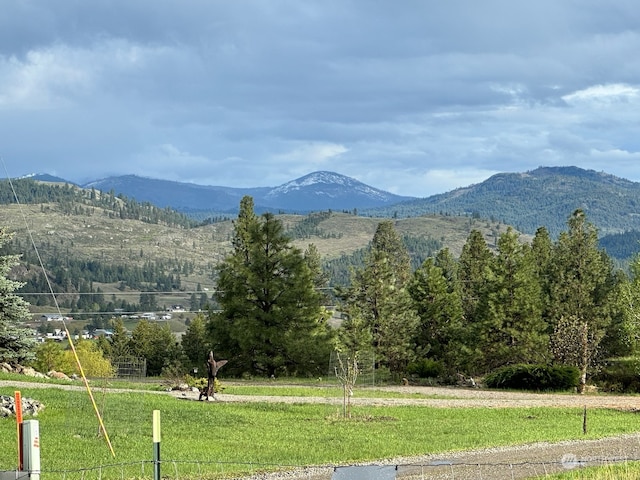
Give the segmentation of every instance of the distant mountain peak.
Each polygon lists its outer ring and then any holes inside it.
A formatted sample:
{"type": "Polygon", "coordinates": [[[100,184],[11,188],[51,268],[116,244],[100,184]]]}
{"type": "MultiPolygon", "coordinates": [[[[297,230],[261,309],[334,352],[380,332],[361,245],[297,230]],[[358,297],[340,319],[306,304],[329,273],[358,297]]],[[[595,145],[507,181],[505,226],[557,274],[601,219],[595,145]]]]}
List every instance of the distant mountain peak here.
{"type": "Polygon", "coordinates": [[[373,200],[382,201],[387,201],[395,195],[369,186],[361,182],[350,177],[333,172],[327,171],[316,171],[272,189],[267,196],[274,197],[291,194],[297,191],[313,189],[316,195],[334,198],[342,195],[348,192],[350,195],[356,192],[373,200]]]}
{"type": "Polygon", "coordinates": [[[75,184],[60,177],[55,176],[45,173],[32,173],[23,175],[18,179],[29,179],[43,182],[58,183],[64,183],[75,184]]]}

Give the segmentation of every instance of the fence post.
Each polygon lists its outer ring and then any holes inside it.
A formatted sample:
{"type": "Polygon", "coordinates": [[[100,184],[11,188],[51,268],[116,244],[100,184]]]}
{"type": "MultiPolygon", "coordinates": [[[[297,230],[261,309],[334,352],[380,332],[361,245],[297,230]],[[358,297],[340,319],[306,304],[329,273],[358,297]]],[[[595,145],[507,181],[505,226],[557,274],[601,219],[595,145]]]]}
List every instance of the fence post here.
{"type": "Polygon", "coordinates": [[[22,423],[23,459],[23,467],[24,471],[27,471],[31,480],[39,480],[41,467],[40,460],[39,422],[36,420],[27,420],[22,423]]]}
{"type": "Polygon", "coordinates": [[[23,419],[22,408],[21,391],[14,391],[14,405],[16,417],[17,432],[18,454],[18,471],[23,471],[23,456],[22,433],[23,419]]]}
{"type": "Polygon", "coordinates": [[[154,445],[153,449],[154,457],[154,480],[161,480],[160,471],[160,445],[161,439],[160,416],[160,410],[153,410],[153,441],[154,445]]]}

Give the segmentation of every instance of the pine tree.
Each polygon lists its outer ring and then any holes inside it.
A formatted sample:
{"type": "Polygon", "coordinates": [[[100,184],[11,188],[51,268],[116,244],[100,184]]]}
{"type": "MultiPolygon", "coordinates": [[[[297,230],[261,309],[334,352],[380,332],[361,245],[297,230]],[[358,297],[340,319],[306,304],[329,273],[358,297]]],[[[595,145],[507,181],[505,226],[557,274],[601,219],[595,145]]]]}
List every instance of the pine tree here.
{"type": "Polygon", "coordinates": [[[568,232],[562,232],[556,244],[552,261],[550,295],[552,318],[555,330],[553,336],[552,347],[557,360],[577,366],[581,370],[580,391],[584,391],[588,369],[595,360],[598,347],[610,322],[614,305],[616,286],[611,263],[606,254],[598,249],[597,229],[588,222],[583,210],[576,210],[568,220],[568,232]]]}
{"type": "Polygon", "coordinates": [[[184,334],[182,335],[181,342],[182,348],[185,355],[191,363],[190,367],[203,368],[204,363],[211,348],[207,335],[205,320],[201,314],[197,314],[192,320],[184,334]]]}
{"type": "MultiPolygon", "coordinates": [[[[16,255],[1,255],[0,260],[0,362],[5,362],[11,364],[18,364],[28,362],[35,358],[35,338],[31,329],[23,325],[30,319],[29,304],[14,292],[21,287],[22,283],[9,279],[12,267],[18,264],[20,258],[16,255]]],[[[11,240],[12,235],[0,229],[0,248],[11,240]]]]}
{"type": "Polygon", "coordinates": [[[479,369],[483,362],[482,342],[479,341],[482,331],[481,319],[478,310],[484,297],[487,293],[487,274],[494,259],[493,255],[481,233],[477,230],[472,230],[463,247],[458,263],[458,279],[462,296],[464,343],[466,352],[468,373],[473,374],[479,373],[479,369]]]}
{"type": "Polygon", "coordinates": [[[542,318],[541,290],[535,272],[535,267],[530,245],[519,242],[519,234],[510,227],[500,236],[497,243],[498,252],[487,273],[487,281],[486,292],[478,309],[481,328],[478,336],[483,354],[483,364],[487,371],[512,363],[537,363],[545,361],[548,346],[547,325],[542,318]]]}
{"type": "Polygon", "coordinates": [[[302,252],[291,245],[284,233],[282,224],[274,215],[267,213],[257,220],[250,210],[250,202],[244,199],[244,208],[235,224],[234,251],[218,266],[218,287],[216,296],[222,312],[211,315],[208,327],[216,354],[226,356],[231,371],[265,375],[319,373],[325,368],[330,350],[330,331],[322,310],[322,294],[315,289],[316,278],[302,252]]]}
{"type": "Polygon", "coordinates": [[[378,364],[386,366],[394,373],[402,373],[408,364],[415,356],[415,347],[413,343],[418,321],[407,287],[411,276],[410,259],[407,251],[396,231],[392,221],[384,221],[379,223],[373,238],[371,248],[365,260],[364,268],[353,272],[351,286],[338,293],[343,301],[341,309],[347,317],[361,317],[362,323],[368,330],[372,338],[372,345],[378,364]]]}
{"type": "Polygon", "coordinates": [[[465,323],[472,325],[477,321],[476,317],[477,309],[486,290],[486,272],[493,260],[493,256],[482,234],[477,230],[473,230],[464,245],[459,260],[458,277],[461,285],[463,306],[465,323]]]}
{"type": "Polygon", "coordinates": [[[537,230],[531,243],[531,252],[534,263],[535,275],[540,286],[540,292],[542,308],[541,314],[545,322],[549,325],[552,323],[552,316],[550,310],[550,291],[551,273],[550,271],[552,264],[554,246],[546,227],[540,227],[537,230]]]}
{"type": "Polygon", "coordinates": [[[424,358],[430,358],[441,362],[451,370],[456,370],[463,360],[462,308],[462,303],[459,290],[451,287],[442,268],[435,265],[434,259],[427,259],[414,273],[413,278],[409,286],[408,290],[412,298],[420,320],[416,336],[416,343],[424,358]]]}
{"type": "Polygon", "coordinates": [[[122,319],[118,318],[113,322],[113,335],[109,338],[110,348],[110,357],[112,361],[128,357],[131,355],[130,340],[123,322],[122,319]]]}

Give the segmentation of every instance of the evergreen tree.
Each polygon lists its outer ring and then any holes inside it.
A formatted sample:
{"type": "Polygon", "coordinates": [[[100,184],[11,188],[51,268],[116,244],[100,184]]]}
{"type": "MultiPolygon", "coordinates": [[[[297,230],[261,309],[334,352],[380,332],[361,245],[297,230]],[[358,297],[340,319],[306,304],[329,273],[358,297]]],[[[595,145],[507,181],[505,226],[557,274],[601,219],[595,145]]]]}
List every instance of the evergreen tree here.
{"type": "Polygon", "coordinates": [[[540,297],[542,308],[541,314],[548,327],[547,334],[551,331],[549,328],[552,323],[552,316],[550,312],[550,287],[551,275],[550,271],[552,263],[554,246],[546,227],[539,227],[531,243],[531,253],[533,258],[535,274],[537,281],[540,286],[540,297]]]}
{"type": "Polygon", "coordinates": [[[165,368],[176,364],[181,355],[181,352],[175,336],[166,324],[161,325],[155,322],[151,323],[143,318],[136,326],[133,331],[130,343],[132,354],[137,357],[146,359],[147,369],[147,376],[159,376],[165,368]]]}
{"type": "Polygon", "coordinates": [[[234,235],[232,239],[232,244],[235,255],[243,256],[245,262],[250,262],[249,251],[251,243],[251,230],[257,226],[259,222],[258,218],[254,211],[254,202],[252,196],[244,196],[240,201],[238,217],[233,221],[234,231],[234,235]]]}
{"type": "Polygon", "coordinates": [[[483,353],[479,337],[482,333],[481,319],[478,310],[481,303],[487,292],[487,274],[493,260],[493,255],[481,233],[477,230],[472,230],[467,239],[462,249],[458,264],[458,277],[462,297],[464,338],[462,343],[466,344],[468,373],[474,374],[478,373],[478,369],[482,364],[483,353]]]}
{"type": "Polygon", "coordinates": [[[204,361],[211,349],[208,340],[205,319],[201,314],[197,314],[190,323],[181,340],[182,348],[185,355],[188,359],[190,363],[190,367],[203,368],[204,361]]]}
{"type": "Polygon", "coordinates": [[[434,266],[439,267],[442,271],[442,273],[446,280],[449,292],[457,291],[461,296],[461,286],[458,273],[458,262],[448,248],[444,248],[438,251],[434,259],[434,266]]]}
{"type": "MultiPolygon", "coordinates": [[[[35,358],[35,338],[31,329],[24,326],[24,322],[28,321],[31,317],[28,307],[28,303],[14,292],[24,284],[9,279],[12,267],[18,264],[19,257],[15,255],[0,255],[0,362],[15,364],[31,361],[35,358]]],[[[0,248],[10,241],[12,235],[0,228],[0,248]]]]}
{"type": "Polygon", "coordinates": [[[407,251],[396,231],[392,221],[381,221],[378,226],[373,238],[371,248],[365,260],[364,268],[353,272],[351,286],[338,292],[343,302],[341,309],[347,318],[361,316],[363,325],[368,329],[372,338],[372,346],[377,358],[377,364],[388,367],[392,373],[402,373],[408,364],[415,356],[415,347],[413,343],[418,321],[407,287],[411,276],[410,259],[407,251]]]}
{"type": "Polygon", "coordinates": [[[535,265],[530,245],[519,242],[519,235],[510,226],[507,231],[500,236],[497,243],[498,252],[487,273],[487,286],[478,311],[480,315],[480,331],[478,337],[483,355],[483,364],[487,371],[512,363],[537,363],[545,361],[548,345],[547,326],[541,317],[542,309],[540,287],[535,272],[535,265]]]}
{"type": "Polygon", "coordinates": [[[442,362],[450,370],[454,370],[463,362],[464,350],[462,330],[462,303],[459,290],[451,288],[442,268],[435,265],[434,259],[428,259],[415,272],[408,289],[416,308],[420,321],[416,336],[416,343],[422,357],[427,357],[442,362]]]}
{"type": "Polygon", "coordinates": [[[611,321],[614,305],[616,286],[611,263],[606,254],[598,249],[598,240],[596,228],[587,221],[583,210],[576,210],[568,220],[568,232],[562,232],[556,244],[552,261],[550,295],[552,317],[554,328],[552,347],[557,360],[577,366],[581,370],[580,391],[584,391],[589,366],[595,361],[598,347],[611,321]]]}
{"type": "Polygon", "coordinates": [[[477,320],[477,310],[483,296],[486,292],[486,273],[493,260],[493,256],[481,232],[477,230],[472,230],[463,247],[459,260],[458,276],[461,286],[464,318],[466,324],[473,325],[477,320]]]}
{"type": "Polygon", "coordinates": [[[322,312],[322,296],[314,287],[315,278],[301,251],[290,245],[290,240],[284,235],[282,223],[270,213],[264,214],[260,220],[256,219],[251,209],[252,204],[246,196],[242,203],[240,215],[235,223],[234,250],[218,267],[218,287],[215,295],[222,311],[211,315],[208,326],[212,346],[217,354],[229,359],[230,370],[239,373],[247,372],[261,375],[320,373],[326,365],[330,349],[330,331],[322,312]]]}
{"type": "Polygon", "coordinates": [[[113,322],[113,335],[109,338],[110,346],[110,358],[114,360],[127,357],[131,355],[131,351],[130,340],[123,322],[122,319],[118,318],[113,322]]]}

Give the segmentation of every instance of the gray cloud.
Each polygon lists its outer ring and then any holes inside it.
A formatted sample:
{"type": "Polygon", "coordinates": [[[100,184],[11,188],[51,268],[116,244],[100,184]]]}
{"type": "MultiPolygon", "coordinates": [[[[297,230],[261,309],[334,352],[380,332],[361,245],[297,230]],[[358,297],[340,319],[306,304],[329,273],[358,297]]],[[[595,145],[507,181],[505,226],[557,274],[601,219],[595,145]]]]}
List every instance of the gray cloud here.
{"type": "Polygon", "coordinates": [[[77,181],[128,173],[199,183],[235,186],[274,186],[315,170],[332,170],[396,193],[425,196],[481,181],[497,171],[527,171],[542,165],[575,165],[638,180],[640,101],[640,12],[634,2],[621,0],[605,3],[593,0],[523,2],[453,0],[448,2],[337,0],[302,2],[288,0],[163,2],[111,0],[43,2],[9,2],[0,13],[0,133],[4,141],[1,153],[11,176],[46,171],[77,181]]]}

